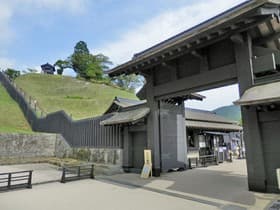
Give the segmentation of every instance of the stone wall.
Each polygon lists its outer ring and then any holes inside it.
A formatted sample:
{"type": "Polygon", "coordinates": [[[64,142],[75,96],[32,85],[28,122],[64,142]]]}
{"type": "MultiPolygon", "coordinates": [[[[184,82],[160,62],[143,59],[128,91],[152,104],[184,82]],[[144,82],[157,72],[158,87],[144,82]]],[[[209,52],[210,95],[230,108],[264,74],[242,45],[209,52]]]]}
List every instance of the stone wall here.
{"type": "Polygon", "coordinates": [[[123,149],[105,148],[71,148],[69,145],[60,134],[35,133],[33,134],[0,134],[0,159],[7,158],[23,158],[46,157],[58,157],[60,158],[69,157],[104,165],[113,165],[117,167],[122,167],[123,149]]]}
{"type": "Polygon", "coordinates": [[[93,162],[96,163],[102,164],[117,165],[122,166],[123,151],[122,149],[118,149],[100,148],[76,148],[74,149],[73,150],[73,157],[75,158],[93,162]]]}
{"type": "Polygon", "coordinates": [[[4,134],[0,133],[0,158],[20,158],[43,157],[68,157],[73,153],[71,148],[61,135],[57,134],[35,133],[37,134],[4,134]]]}

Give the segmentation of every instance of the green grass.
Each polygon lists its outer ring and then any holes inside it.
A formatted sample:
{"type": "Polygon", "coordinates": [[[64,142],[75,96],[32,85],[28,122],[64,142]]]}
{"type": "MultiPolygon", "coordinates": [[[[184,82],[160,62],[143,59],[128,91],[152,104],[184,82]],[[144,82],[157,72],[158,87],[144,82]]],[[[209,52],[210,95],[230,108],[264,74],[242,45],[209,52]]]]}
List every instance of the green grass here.
{"type": "Polygon", "coordinates": [[[82,119],[102,115],[111,104],[115,96],[123,97],[132,99],[136,99],[135,94],[121,89],[103,84],[93,83],[80,80],[71,77],[55,75],[31,74],[27,74],[19,77],[15,80],[16,84],[24,90],[29,95],[36,99],[40,107],[47,113],[63,110],[75,119],[82,119]]]}
{"type": "Polygon", "coordinates": [[[21,110],[18,105],[8,94],[4,87],[3,87],[0,82],[0,132],[3,133],[31,133],[32,131],[21,110]]]}

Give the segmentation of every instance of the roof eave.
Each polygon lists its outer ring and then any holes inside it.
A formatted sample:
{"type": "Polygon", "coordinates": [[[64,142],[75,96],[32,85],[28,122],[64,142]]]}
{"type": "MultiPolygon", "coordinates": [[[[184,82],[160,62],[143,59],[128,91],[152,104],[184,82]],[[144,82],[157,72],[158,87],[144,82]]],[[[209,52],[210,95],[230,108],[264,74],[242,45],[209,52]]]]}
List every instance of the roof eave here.
{"type": "Polygon", "coordinates": [[[141,62],[143,62],[147,59],[157,55],[158,54],[163,53],[169,49],[175,47],[181,43],[191,39],[209,31],[209,32],[220,25],[224,24],[244,15],[261,6],[267,3],[276,4],[280,4],[280,1],[276,0],[260,0],[256,1],[247,1],[239,5],[204,22],[180,34],[182,37],[178,39],[176,36],[169,39],[144,51],[131,60],[127,62],[108,71],[107,72],[111,77],[122,74],[135,73],[141,71],[142,67],[141,66],[141,62]],[[176,38],[175,42],[172,40],[176,38]]]}

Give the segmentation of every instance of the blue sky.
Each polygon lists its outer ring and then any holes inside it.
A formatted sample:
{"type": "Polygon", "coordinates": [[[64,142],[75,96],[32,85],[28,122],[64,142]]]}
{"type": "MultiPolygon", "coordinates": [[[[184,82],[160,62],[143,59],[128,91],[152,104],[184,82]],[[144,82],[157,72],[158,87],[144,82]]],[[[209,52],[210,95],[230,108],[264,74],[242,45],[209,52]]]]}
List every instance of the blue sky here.
{"type": "MultiPolygon", "coordinates": [[[[149,47],[163,40],[205,20],[233,6],[243,2],[243,0],[169,0],[136,0],[132,1],[126,0],[37,0],[0,0],[0,26],[1,30],[0,37],[0,68],[12,67],[23,70],[27,68],[39,68],[40,65],[47,62],[53,63],[58,59],[64,59],[72,53],[75,43],[81,40],[86,41],[92,53],[103,53],[111,58],[114,64],[116,65],[128,60],[136,53],[149,47]]],[[[223,101],[218,104],[224,105],[229,104],[238,97],[236,85],[230,88],[231,92],[227,90],[223,101]]],[[[199,104],[198,108],[211,109],[215,108],[217,104],[208,103],[199,104]]],[[[218,96],[211,96],[214,94],[209,93],[211,101],[217,101],[218,96]]],[[[224,90],[218,90],[219,93],[224,90]]]]}

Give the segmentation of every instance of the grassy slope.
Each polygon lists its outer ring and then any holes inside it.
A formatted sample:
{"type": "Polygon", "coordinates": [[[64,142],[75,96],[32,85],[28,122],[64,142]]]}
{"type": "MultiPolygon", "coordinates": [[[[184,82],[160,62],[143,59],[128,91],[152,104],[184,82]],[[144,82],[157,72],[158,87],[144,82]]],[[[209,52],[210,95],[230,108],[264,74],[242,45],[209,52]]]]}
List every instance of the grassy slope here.
{"type": "Polygon", "coordinates": [[[135,95],[129,92],[116,88],[102,84],[98,84],[87,82],[64,76],[54,75],[30,74],[26,74],[16,79],[16,84],[22,88],[27,93],[36,99],[39,105],[44,111],[48,113],[60,110],[63,110],[72,115],[74,119],[79,119],[102,115],[112,102],[115,96],[136,99],[135,95]]]}
{"type": "Polygon", "coordinates": [[[214,112],[215,112],[219,115],[224,116],[224,117],[229,119],[232,120],[236,121],[241,122],[241,113],[240,108],[239,106],[231,105],[230,106],[226,106],[222,107],[219,108],[214,110],[214,112]]]}
{"type": "Polygon", "coordinates": [[[9,96],[4,87],[3,87],[0,82],[0,132],[7,133],[17,132],[20,133],[28,133],[32,132],[31,128],[30,128],[28,123],[25,119],[23,114],[17,103],[9,96]]]}

